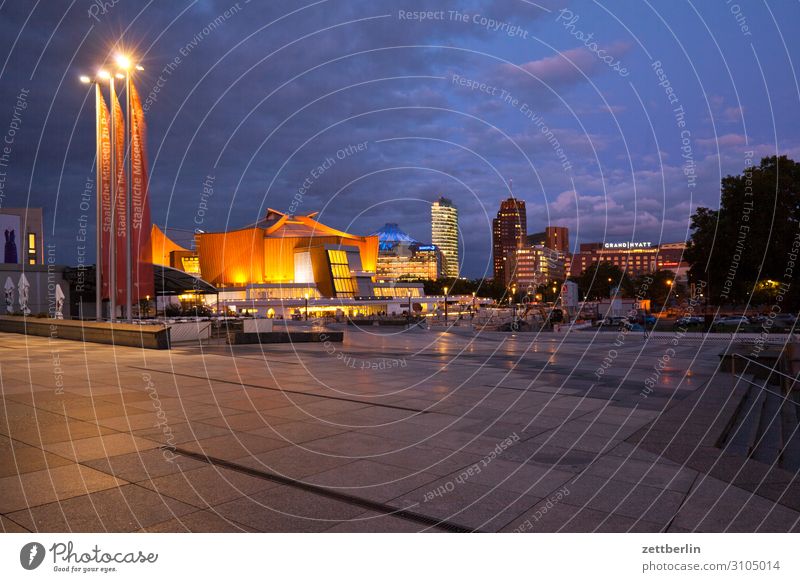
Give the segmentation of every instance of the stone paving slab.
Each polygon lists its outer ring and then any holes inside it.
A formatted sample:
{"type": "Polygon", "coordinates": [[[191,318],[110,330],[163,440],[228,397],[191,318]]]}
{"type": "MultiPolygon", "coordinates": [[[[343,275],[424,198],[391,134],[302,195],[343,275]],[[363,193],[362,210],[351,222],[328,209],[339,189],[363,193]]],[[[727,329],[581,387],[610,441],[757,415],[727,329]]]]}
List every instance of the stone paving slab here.
{"type": "Polygon", "coordinates": [[[318,345],[223,346],[185,347],[162,352],[71,342],[3,334],[0,350],[0,521],[3,531],[275,531],[279,532],[426,531],[798,531],[800,486],[794,475],[757,462],[721,454],[707,428],[718,430],[732,410],[724,389],[732,377],[717,370],[719,346],[679,346],[650,393],[643,396],[644,382],[667,347],[630,336],[621,347],[606,333],[539,336],[412,331],[397,333],[350,331],[340,349],[362,360],[405,359],[405,368],[349,370],[318,345]],[[612,348],[618,354],[601,380],[593,374],[612,348]],[[56,386],[51,354],[58,353],[63,385],[56,386]],[[682,410],[686,405],[696,409],[689,417],[682,410]]]}

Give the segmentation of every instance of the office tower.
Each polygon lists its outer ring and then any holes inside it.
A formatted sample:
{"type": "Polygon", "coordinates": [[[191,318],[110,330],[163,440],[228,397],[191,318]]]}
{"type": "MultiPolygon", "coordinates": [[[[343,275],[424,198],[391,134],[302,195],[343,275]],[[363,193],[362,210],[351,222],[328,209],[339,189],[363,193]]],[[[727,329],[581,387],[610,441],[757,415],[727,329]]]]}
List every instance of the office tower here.
{"type": "Polygon", "coordinates": [[[569,231],[567,227],[555,226],[547,226],[545,230],[546,247],[557,251],[565,255],[570,252],[569,245],[569,231]]]}
{"type": "Polygon", "coordinates": [[[442,197],[432,204],[431,211],[432,233],[432,244],[440,250],[444,259],[444,272],[447,277],[459,277],[458,218],[458,211],[450,199],[442,197]]]}
{"type": "Polygon", "coordinates": [[[514,280],[514,266],[517,250],[523,247],[527,242],[527,222],[525,201],[516,199],[513,195],[502,202],[496,217],[493,221],[493,256],[494,276],[495,282],[501,282],[507,286],[514,280]]]}

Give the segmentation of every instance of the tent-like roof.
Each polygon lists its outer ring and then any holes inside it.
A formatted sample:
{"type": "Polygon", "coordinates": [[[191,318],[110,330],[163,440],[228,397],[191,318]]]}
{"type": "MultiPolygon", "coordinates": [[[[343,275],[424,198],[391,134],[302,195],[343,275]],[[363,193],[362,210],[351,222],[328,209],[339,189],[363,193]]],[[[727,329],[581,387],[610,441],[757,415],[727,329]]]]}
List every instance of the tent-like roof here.
{"type": "Polygon", "coordinates": [[[153,264],[156,295],[178,295],[187,293],[210,294],[216,294],[217,290],[214,286],[204,280],[187,273],[171,267],[153,264]]]}
{"type": "Polygon", "coordinates": [[[418,244],[416,240],[399,228],[398,224],[394,223],[387,223],[369,236],[378,236],[379,244],[379,250],[392,250],[399,243],[410,244],[418,244]]]}

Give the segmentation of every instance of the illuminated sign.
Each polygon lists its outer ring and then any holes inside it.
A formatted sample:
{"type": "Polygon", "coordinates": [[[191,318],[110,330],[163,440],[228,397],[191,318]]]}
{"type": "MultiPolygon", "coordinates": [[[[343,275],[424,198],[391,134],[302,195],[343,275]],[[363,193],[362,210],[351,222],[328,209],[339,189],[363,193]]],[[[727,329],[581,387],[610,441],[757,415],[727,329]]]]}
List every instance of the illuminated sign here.
{"type": "Polygon", "coordinates": [[[637,242],[628,241],[624,242],[609,242],[603,243],[603,249],[637,249],[650,248],[652,247],[652,243],[648,241],[646,242],[637,242]]]}

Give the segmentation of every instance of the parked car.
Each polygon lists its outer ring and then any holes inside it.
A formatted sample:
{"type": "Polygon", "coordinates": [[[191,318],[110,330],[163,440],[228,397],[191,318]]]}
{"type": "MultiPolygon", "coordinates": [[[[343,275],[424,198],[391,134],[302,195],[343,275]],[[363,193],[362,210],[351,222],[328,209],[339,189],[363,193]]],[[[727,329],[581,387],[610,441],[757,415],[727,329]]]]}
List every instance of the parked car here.
{"type": "Polygon", "coordinates": [[[786,328],[794,326],[796,322],[797,317],[790,313],[778,313],[774,318],[774,326],[781,328],[786,328]]]}
{"type": "Polygon", "coordinates": [[[723,325],[732,326],[746,325],[750,323],[748,318],[745,316],[729,316],[725,317],[721,317],[714,321],[713,326],[719,326],[723,325]]]}
{"type": "Polygon", "coordinates": [[[603,318],[599,319],[596,324],[599,327],[619,327],[627,322],[627,317],[610,316],[603,318]]]}

